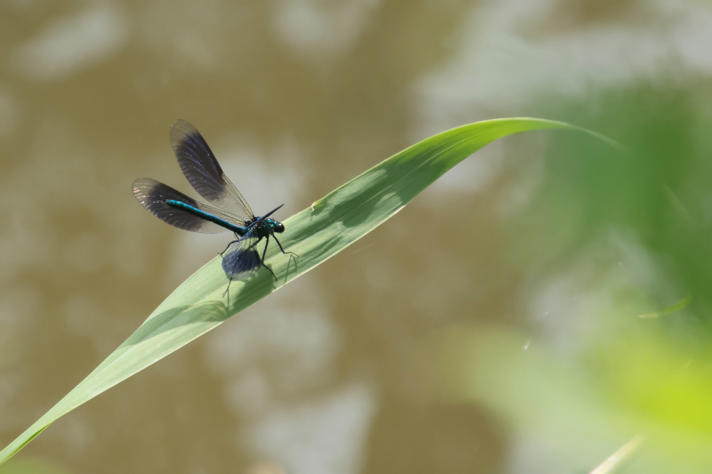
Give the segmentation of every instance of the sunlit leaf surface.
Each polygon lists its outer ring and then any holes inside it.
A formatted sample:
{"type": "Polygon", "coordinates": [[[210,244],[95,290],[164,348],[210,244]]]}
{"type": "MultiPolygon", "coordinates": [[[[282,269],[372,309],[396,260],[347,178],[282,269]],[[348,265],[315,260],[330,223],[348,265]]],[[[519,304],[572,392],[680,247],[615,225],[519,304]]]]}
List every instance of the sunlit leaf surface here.
{"type": "Polygon", "coordinates": [[[270,246],[266,261],[278,277],[275,281],[268,272],[263,270],[246,282],[234,282],[230,290],[229,307],[223,294],[227,281],[217,257],[198,270],[164,300],[138,329],[77,386],[24,432],[0,452],[0,464],[10,458],[55,420],[108,389],[159,360],[215,327],[233,315],[334,255],[368,233],[397,212],[416,195],[456,164],[480,148],[501,137],[530,130],[576,128],[565,123],[531,118],[514,118],[484,121],[455,128],[426,139],[389,158],[343,185],[284,222],[287,231],[280,240],[296,257],[281,254],[275,246],[270,246]]]}

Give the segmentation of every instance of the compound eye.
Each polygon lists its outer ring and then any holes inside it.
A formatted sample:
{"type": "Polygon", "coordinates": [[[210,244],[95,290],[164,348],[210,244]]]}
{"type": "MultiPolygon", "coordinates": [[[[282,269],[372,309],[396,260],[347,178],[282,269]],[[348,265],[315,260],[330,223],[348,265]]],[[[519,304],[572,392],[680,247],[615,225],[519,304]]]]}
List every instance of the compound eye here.
{"type": "Polygon", "coordinates": [[[285,229],[283,224],[282,223],[278,223],[276,227],[275,231],[279,233],[283,232],[285,229]]]}

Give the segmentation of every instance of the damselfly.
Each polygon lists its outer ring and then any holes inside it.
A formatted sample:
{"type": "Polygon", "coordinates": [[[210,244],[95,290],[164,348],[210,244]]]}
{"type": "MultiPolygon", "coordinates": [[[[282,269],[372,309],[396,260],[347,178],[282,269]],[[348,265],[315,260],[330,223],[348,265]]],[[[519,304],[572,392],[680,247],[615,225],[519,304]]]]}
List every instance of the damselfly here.
{"type": "Polygon", "coordinates": [[[223,258],[222,267],[229,280],[226,294],[233,279],[244,279],[263,265],[275,277],[271,268],[263,263],[270,238],[274,238],[282,253],[291,253],[285,251],[275,234],[284,232],[284,225],[270,216],[283,206],[278,206],[262,216],[255,216],[250,206],[234,184],[225,174],[205,140],[194,126],[183,120],[178,120],[171,126],[170,141],[182,171],[191,185],[209,204],[195,200],[167,185],[150,178],[139,178],[133,182],[133,194],[142,206],[165,222],[182,229],[205,233],[215,233],[227,230],[232,231],[235,237],[220,254],[223,258]],[[264,239],[267,240],[260,256],[255,246],[264,239]]]}

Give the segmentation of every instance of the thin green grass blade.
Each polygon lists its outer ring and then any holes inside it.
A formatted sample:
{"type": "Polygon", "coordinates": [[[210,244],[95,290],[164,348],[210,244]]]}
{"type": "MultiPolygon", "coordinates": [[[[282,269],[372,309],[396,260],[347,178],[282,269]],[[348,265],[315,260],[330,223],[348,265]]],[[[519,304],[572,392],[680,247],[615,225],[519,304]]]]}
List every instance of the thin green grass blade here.
{"type": "Polygon", "coordinates": [[[0,465],[8,460],[55,420],[115,385],[147,367],[219,325],[228,318],[328,259],[371,231],[401,209],[405,204],[449,169],[477,150],[499,138],[516,133],[540,129],[582,129],[560,122],[529,118],[510,118],[485,121],[466,125],[443,132],[420,142],[389,158],[333,191],[304,210],[284,221],[287,230],[280,239],[285,248],[296,253],[298,257],[283,255],[271,244],[266,260],[277,276],[276,280],[264,269],[246,282],[233,282],[230,291],[230,306],[226,306],[223,294],[227,282],[218,256],[197,271],[164,300],[137,330],[80,383],[32,425],[0,452],[0,465]]]}

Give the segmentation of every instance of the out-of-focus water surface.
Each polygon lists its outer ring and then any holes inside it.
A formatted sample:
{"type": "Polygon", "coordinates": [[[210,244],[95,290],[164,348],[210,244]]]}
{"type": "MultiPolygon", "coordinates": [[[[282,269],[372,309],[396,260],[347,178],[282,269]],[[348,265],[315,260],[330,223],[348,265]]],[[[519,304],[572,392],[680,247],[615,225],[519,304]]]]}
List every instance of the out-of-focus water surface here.
{"type": "Polygon", "coordinates": [[[167,141],[168,126],[178,117],[195,123],[258,213],[285,201],[280,217],[292,214],[382,159],[428,135],[459,124],[493,117],[529,115],[568,120],[601,131],[626,144],[624,156],[584,138],[558,133],[537,133],[503,139],[456,167],[388,223],[324,265],[233,318],[219,328],[56,422],[0,472],[368,473],[498,472],[513,473],[587,472],[636,435],[646,440],[626,472],[704,472],[712,434],[711,230],[712,8],[706,1],[513,0],[490,2],[407,0],[208,2],[52,2],[12,0],[0,4],[0,213],[0,445],[6,445],[87,374],[132,332],[168,293],[225,245],[228,237],[193,234],[168,227],[140,208],[129,192],[133,178],[149,175],[188,191],[167,141]]]}

